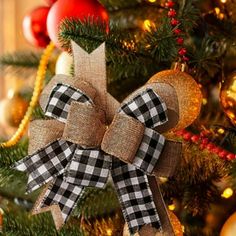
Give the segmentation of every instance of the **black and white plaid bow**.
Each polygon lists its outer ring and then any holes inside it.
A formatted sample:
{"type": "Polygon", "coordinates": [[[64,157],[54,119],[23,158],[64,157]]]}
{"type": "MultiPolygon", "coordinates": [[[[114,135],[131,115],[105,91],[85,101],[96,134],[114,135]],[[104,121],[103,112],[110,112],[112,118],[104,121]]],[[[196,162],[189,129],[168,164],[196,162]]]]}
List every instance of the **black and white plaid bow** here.
{"type": "MultiPolygon", "coordinates": [[[[123,103],[117,113],[127,115],[141,122],[145,127],[143,138],[134,159],[133,164],[128,164],[122,161],[117,158],[107,154],[99,148],[87,148],[60,138],[50,143],[41,149],[14,164],[14,168],[18,170],[27,172],[29,176],[27,188],[27,192],[34,191],[44,184],[49,183],[49,186],[44,194],[43,200],[38,207],[39,209],[57,204],[60,208],[62,217],[64,222],[68,219],[78,200],[82,196],[84,187],[94,187],[103,188],[108,180],[109,173],[111,173],[123,212],[131,233],[136,233],[144,224],[150,224],[157,228],[161,228],[161,224],[153,199],[152,193],[148,183],[147,175],[151,174],[158,160],[165,142],[165,138],[152,129],[168,121],[166,105],[156,93],[151,88],[147,88],[128,101],[123,103]]],[[[71,103],[75,101],[81,103],[93,105],[93,101],[85,94],[80,90],[69,85],[59,83],[52,89],[45,112],[46,116],[56,119],[61,122],[66,123],[70,109],[71,103]]]]}

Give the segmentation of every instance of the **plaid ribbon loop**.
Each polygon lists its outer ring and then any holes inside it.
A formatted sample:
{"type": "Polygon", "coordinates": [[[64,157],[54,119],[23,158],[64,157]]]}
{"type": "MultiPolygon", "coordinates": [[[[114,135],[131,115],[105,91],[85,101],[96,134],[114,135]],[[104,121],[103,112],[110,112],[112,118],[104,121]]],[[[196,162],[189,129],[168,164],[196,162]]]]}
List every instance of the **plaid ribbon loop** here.
{"type": "Polygon", "coordinates": [[[109,129],[104,139],[105,145],[102,144],[102,149],[106,152],[119,158],[125,162],[132,164],[145,173],[149,175],[153,174],[153,171],[157,163],[163,149],[165,142],[164,136],[152,129],[167,122],[168,120],[166,113],[167,109],[166,105],[156,93],[150,88],[147,89],[138,94],[134,97],[122,103],[117,116],[121,115],[125,115],[127,119],[115,117],[112,124],[109,129]],[[126,139],[126,143],[120,139],[116,143],[112,142],[112,148],[110,148],[110,143],[115,136],[121,136],[126,139]],[[134,134],[134,139],[128,136],[131,134],[130,129],[131,127],[139,132],[134,134]],[[134,123],[130,117],[131,117],[138,121],[144,129],[143,130],[138,128],[139,126],[134,123]],[[141,139],[137,146],[136,142],[137,137],[142,131],[141,139]],[[121,123],[127,121],[127,125],[121,123]],[[131,154],[127,154],[129,149],[131,154]],[[125,152],[122,152],[123,148],[125,152]]]}
{"type": "MultiPolygon", "coordinates": [[[[124,215],[128,223],[129,227],[131,233],[136,233],[144,224],[150,224],[154,227],[161,228],[161,223],[153,200],[151,188],[149,187],[147,174],[152,174],[153,170],[156,165],[164,146],[165,140],[164,136],[156,132],[154,128],[168,121],[165,104],[157,94],[150,88],[149,88],[123,103],[118,111],[118,114],[134,119],[144,127],[142,136],[137,150],[133,155],[133,160],[128,164],[123,161],[122,158],[118,159],[116,155],[112,155],[101,148],[91,148],[70,142],[62,137],[48,144],[39,150],[16,163],[13,168],[22,171],[26,171],[29,175],[27,191],[30,192],[45,184],[50,182],[40,203],[36,204],[35,212],[47,210],[52,210],[53,206],[57,205],[61,212],[61,225],[67,220],[83,191],[84,187],[94,187],[103,188],[108,180],[109,173],[111,173],[124,215]]],[[[59,83],[52,89],[45,111],[46,116],[67,124],[70,113],[70,107],[73,102],[77,102],[90,105],[94,105],[93,101],[84,93],[81,90],[65,84],[59,83]]],[[[110,143],[115,142],[111,138],[110,143]]],[[[54,219],[59,219],[56,215],[54,219]]]]}

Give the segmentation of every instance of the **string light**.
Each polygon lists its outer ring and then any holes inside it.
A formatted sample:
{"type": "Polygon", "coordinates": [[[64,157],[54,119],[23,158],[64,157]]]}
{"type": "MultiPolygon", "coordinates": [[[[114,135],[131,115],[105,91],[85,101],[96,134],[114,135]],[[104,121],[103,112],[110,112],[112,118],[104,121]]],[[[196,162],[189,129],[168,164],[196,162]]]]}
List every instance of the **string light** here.
{"type": "Polygon", "coordinates": [[[204,105],[206,105],[208,102],[209,101],[205,98],[203,98],[202,103],[204,105]]]}
{"type": "Polygon", "coordinates": [[[151,3],[157,2],[156,1],[156,0],[147,0],[151,3]]]}
{"type": "Polygon", "coordinates": [[[147,19],[145,20],[144,20],[143,24],[143,28],[142,26],[143,30],[147,31],[151,31],[151,27],[152,29],[155,25],[153,22],[147,19]]]}
{"type": "Polygon", "coordinates": [[[7,97],[9,98],[13,98],[13,97],[15,93],[14,89],[10,89],[7,93],[7,97]]]}
{"type": "Polygon", "coordinates": [[[215,12],[218,16],[220,13],[220,8],[216,7],[215,8],[215,12]]]}
{"type": "Polygon", "coordinates": [[[225,15],[222,13],[219,14],[219,19],[222,19],[220,20],[224,19],[225,15]]]}
{"type": "Polygon", "coordinates": [[[174,211],[175,209],[175,204],[172,204],[168,206],[169,210],[174,211]]]}
{"type": "Polygon", "coordinates": [[[225,4],[227,1],[228,0],[221,0],[221,3],[225,4]]]}
{"type": "Polygon", "coordinates": [[[224,134],[225,132],[226,131],[222,128],[219,128],[218,131],[219,134],[224,134]]]}
{"type": "Polygon", "coordinates": [[[112,230],[113,229],[107,229],[107,236],[112,236],[112,232],[113,234],[112,230]]]}
{"type": "Polygon", "coordinates": [[[18,128],[14,135],[9,140],[5,142],[0,144],[0,147],[4,147],[5,148],[14,146],[22,137],[23,136],[28,124],[30,120],[34,109],[38,103],[39,98],[43,85],[43,83],[45,79],[46,71],[49,59],[51,55],[54,48],[54,44],[50,43],[45,50],[41,58],[38,69],[35,82],[33,94],[31,99],[30,104],[25,115],[18,128]]]}
{"type": "Polygon", "coordinates": [[[230,188],[226,188],[221,195],[222,198],[226,198],[226,199],[230,198],[233,194],[233,190],[230,188]]]}

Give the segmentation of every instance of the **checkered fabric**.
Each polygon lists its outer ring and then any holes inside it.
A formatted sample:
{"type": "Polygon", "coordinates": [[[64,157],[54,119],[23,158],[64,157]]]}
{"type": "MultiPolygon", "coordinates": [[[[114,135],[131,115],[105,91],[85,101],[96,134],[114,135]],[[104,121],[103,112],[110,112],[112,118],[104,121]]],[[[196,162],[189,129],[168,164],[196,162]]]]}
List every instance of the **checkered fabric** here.
{"type": "Polygon", "coordinates": [[[158,160],[165,143],[165,138],[154,130],[150,129],[155,127],[168,121],[166,113],[167,108],[165,103],[161,99],[152,89],[149,88],[139,94],[129,101],[124,103],[120,108],[119,112],[133,117],[141,122],[146,126],[141,144],[136,154],[133,164],[138,168],[148,174],[151,174],[158,160]]]}
{"type": "MultiPolygon", "coordinates": [[[[40,150],[18,162],[14,166],[15,169],[28,172],[29,176],[28,183],[28,193],[51,181],[52,182],[46,192],[39,208],[42,208],[56,204],[60,207],[63,218],[66,221],[83,192],[83,187],[96,187],[103,188],[107,182],[110,170],[115,185],[122,208],[124,216],[129,226],[131,233],[136,233],[144,224],[152,224],[152,227],[161,228],[159,217],[157,213],[148,182],[147,174],[150,174],[155,166],[164,145],[165,138],[152,129],[168,120],[166,113],[166,105],[152,89],[147,89],[122,105],[119,112],[132,117],[140,121],[146,126],[143,138],[140,146],[136,154],[133,164],[128,164],[108,155],[101,150],[91,149],[84,149],[80,146],[64,140],[56,140],[40,150]]],[[[91,104],[93,102],[83,92],[68,85],[58,84],[52,90],[46,109],[46,115],[55,118],[62,122],[66,122],[71,102],[74,101],[91,104]]]]}
{"type": "Polygon", "coordinates": [[[161,227],[160,219],[159,219],[153,199],[151,190],[148,184],[148,180],[146,175],[141,171],[137,169],[131,164],[127,164],[115,158],[114,157],[111,173],[120,202],[122,208],[123,214],[129,226],[130,233],[133,234],[137,232],[143,225],[148,224],[152,224],[152,226],[158,229],[161,227]]]}
{"type": "Polygon", "coordinates": [[[144,135],[140,146],[135,156],[133,163],[134,166],[143,171],[147,174],[151,174],[153,171],[154,167],[155,167],[160,156],[164,146],[165,140],[164,136],[151,129],[147,128],[145,128],[144,135]]]}
{"type": "Polygon", "coordinates": [[[73,101],[77,101],[82,103],[91,104],[92,104],[92,100],[80,90],[72,87],[68,85],[58,83],[53,89],[50,95],[48,103],[46,107],[45,114],[45,115],[49,117],[54,118],[64,123],[66,123],[67,118],[71,102],[73,101]]]}
{"type": "Polygon", "coordinates": [[[119,111],[121,113],[125,114],[134,118],[138,120],[143,123],[146,127],[150,128],[154,128],[168,121],[168,119],[166,113],[167,109],[166,105],[156,93],[150,88],[148,88],[130,100],[130,101],[123,103],[119,111]]]}
{"type": "Polygon", "coordinates": [[[77,202],[82,195],[83,191],[83,187],[76,186],[72,184],[65,182],[62,175],[60,175],[54,180],[47,190],[44,196],[44,198],[39,207],[40,208],[42,208],[53,205],[55,204],[59,206],[61,210],[62,216],[65,222],[66,222],[71,213],[75,207],[77,202]]]}
{"type": "Polygon", "coordinates": [[[110,170],[111,162],[111,156],[107,155],[100,150],[86,150],[78,148],[75,152],[75,154],[71,162],[68,166],[65,173],[65,180],[69,183],[75,184],[79,186],[84,186],[103,188],[107,182],[110,170]]]}
{"type": "Polygon", "coordinates": [[[45,147],[41,149],[32,155],[30,155],[14,164],[13,168],[21,171],[25,171],[29,174],[27,188],[27,192],[29,193],[37,189],[41,186],[50,181],[55,177],[63,173],[66,166],[72,157],[74,152],[77,145],[67,141],[61,140],[56,140],[45,147]]]}

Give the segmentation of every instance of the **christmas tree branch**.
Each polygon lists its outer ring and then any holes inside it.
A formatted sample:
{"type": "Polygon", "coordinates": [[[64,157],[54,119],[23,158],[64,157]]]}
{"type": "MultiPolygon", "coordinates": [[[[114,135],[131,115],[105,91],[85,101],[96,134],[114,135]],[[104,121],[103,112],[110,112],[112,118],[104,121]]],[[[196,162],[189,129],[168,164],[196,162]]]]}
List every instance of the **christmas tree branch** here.
{"type": "Polygon", "coordinates": [[[128,0],[124,1],[116,0],[100,0],[100,3],[104,5],[109,11],[113,11],[126,9],[129,8],[134,8],[138,6],[139,5],[145,1],[135,0],[128,0]]]}
{"type": "Polygon", "coordinates": [[[82,218],[88,219],[100,216],[108,215],[116,211],[120,208],[120,206],[114,189],[112,185],[108,184],[105,189],[93,188],[87,188],[85,192],[82,197],[79,201],[76,208],[75,215],[80,215],[84,217],[82,218]]]}
{"type": "Polygon", "coordinates": [[[24,139],[16,145],[12,147],[8,148],[1,147],[0,150],[0,166],[2,167],[6,167],[6,168],[11,166],[12,164],[26,156],[28,152],[28,139],[24,139]]]}
{"type": "Polygon", "coordinates": [[[71,19],[65,19],[62,23],[60,27],[59,38],[61,45],[65,50],[71,51],[70,41],[73,40],[87,51],[91,52],[97,48],[101,43],[106,42],[107,52],[109,58],[120,56],[120,60],[122,60],[125,62],[132,62],[138,57],[144,58],[149,57],[148,55],[138,51],[137,50],[136,40],[134,39],[132,35],[127,32],[122,31],[112,25],[109,31],[109,35],[107,32],[107,25],[104,23],[96,22],[92,19],[82,21],[78,19],[71,19]]]}
{"type": "Polygon", "coordinates": [[[142,50],[147,50],[148,54],[152,55],[152,56],[156,62],[160,63],[161,62],[172,62],[177,56],[177,49],[176,38],[174,34],[168,18],[164,18],[162,23],[159,27],[155,28],[151,28],[153,29],[147,33],[145,38],[144,36],[142,47],[143,46],[142,50]]]}
{"type": "Polygon", "coordinates": [[[4,216],[4,232],[3,230],[4,235],[11,235],[18,236],[16,235],[33,236],[43,235],[52,236],[82,236],[84,235],[80,229],[79,228],[79,223],[77,219],[76,225],[74,221],[73,223],[75,224],[70,223],[66,226],[59,232],[55,229],[52,217],[49,213],[45,213],[38,215],[29,217],[29,213],[21,209],[16,210],[12,213],[13,212],[7,212],[4,216]]]}
{"type": "Polygon", "coordinates": [[[163,185],[164,196],[168,198],[175,198],[179,199],[184,207],[186,207],[187,211],[193,215],[200,215],[204,213],[208,208],[210,204],[215,202],[219,199],[220,193],[215,184],[222,179],[230,174],[230,165],[224,160],[220,158],[216,155],[213,155],[207,151],[200,150],[197,146],[185,144],[184,147],[184,153],[180,168],[179,168],[174,177],[170,181],[163,185]]]}
{"type": "Polygon", "coordinates": [[[9,66],[13,67],[29,69],[30,67],[30,69],[34,68],[34,69],[38,67],[41,55],[40,53],[36,53],[31,51],[21,51],[23,52],[18,51],[11,54],[5,54],[0,57],[0,66],[5,67],[9,67],[9,66]]]}
{"type": "Polygon", "coordinates": [[[197,4],[198,0],[179,0],[179,5],[178,18],[180,19],[181,23],[181,28],[183,28],[184,32],[188,32],[192,30],[197,24],[197,22],[200,17],[200,12],[196,5],[196,2],[197,4]]]}

